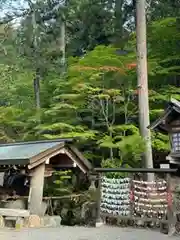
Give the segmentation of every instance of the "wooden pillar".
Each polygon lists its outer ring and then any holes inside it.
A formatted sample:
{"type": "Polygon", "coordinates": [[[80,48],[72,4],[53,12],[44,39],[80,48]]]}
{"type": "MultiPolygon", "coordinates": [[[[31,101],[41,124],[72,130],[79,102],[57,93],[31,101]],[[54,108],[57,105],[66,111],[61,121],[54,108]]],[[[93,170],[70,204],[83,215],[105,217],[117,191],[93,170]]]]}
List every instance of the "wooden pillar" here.
{"type": "Polygon", "coordinates": [[[97,208],[96,223],[96,227],[98,227],[102,225],[103,225],[103,223],[101,217],[101,207],[100,209],[101,201],[101,197],[102,185],[102,181],[101,183],[102,179],[101,180],[102,176],[101,174],[98,174],[98,187],[96,191],[97,191],[96,198],[97,196],[96,202],[97,200],[97,208]]]}
{"type": "Polygon", "coordinates": [[[32,173],[30,185],[29,200],[29,206],[30,214],[33,214],[41,216],[42,214],[42,205],[43,195],[44,181],[45,163],[44,163],[40,165],[33,169],[32,168],[32,173]]]}
{"type": "Polygon", "coordinates": [[[175,212],[173,208],[173,197],[172,193],[171,178],[170,174],[167,174],[167,178],[166,176],[167,182],[167,191],[168,197],[167,195],[168,203],[168,209],[167,213],[168,221],[168,234],[169,236],[173,236],[174,235],[176,231],[175,227],[176,223],[176,216],[175,212]]]}

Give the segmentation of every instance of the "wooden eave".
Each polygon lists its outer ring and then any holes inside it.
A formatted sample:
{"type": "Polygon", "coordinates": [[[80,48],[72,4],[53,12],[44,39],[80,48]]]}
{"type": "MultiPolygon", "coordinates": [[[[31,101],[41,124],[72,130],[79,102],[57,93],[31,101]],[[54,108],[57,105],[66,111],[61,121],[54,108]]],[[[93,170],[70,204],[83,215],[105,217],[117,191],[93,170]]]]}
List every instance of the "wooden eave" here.
{"type": "Polygon", "coordinates": [[[180,155],[180,152],[170,152],[169,155],[170,157],[177,158],[179,159],[180,155]]]}
{"type": "MultiPolygon", "coordinates": [[[[62,153],[66,155],[85,173],[89,172],[93,168],[91,164],[75,146],[73,146],[73,141],[66,141],[62,140],[52,147],[52,146],[41,152],[37,153],[33,156],[31,157],[27,157],[20,155],[22,158],[15,157],[11,156],[11,158],[0,159],[0,165],[1,167],[17,165],[20,166],[26,166],[30,170],[43,163],[49,164],[49,159],[62,153]]],[[[49,143],[58,141],[59,140],[45,141],[47,140],[40,142],[42,141],[31,142],[30,144],[43,143],[49,143]]],[[[16,146],[20,144],[18,143],[12,143],[14,144],[9,144],[1,145],[1,147],[14,146],[16,146]]],[[[25,143],[19,143],[22,145],[25,143]]],[[[28,144],[30,143],[26,143],[24,144],[28,144]]]]}
{"type": "Polygon", "coordinates": [[[28,169],[31,169],[41,164],[42,163],[47,162],[45,161],[54,156],[55,156],[60,153],[61,149],[63,149],[65,147],[65,143],[61,143],[59,144],[54,147],[50,148],[43,152],[40,152],[42,153],[36,155],[29,159],[28,169]]]}
{"type": "Polygon", "coordinates": [[[22,159],[18,158],[20,159],[15,158],[17,159],[5,159],[0,161],[0,166],[11,166],[16,165],[21,166],[25,166],[29,164],[29,158],[24,158],[22,159]]]}
{"type": "Polygon", "coordinates": [[[163,132],[170,132],[171,130],[172,129],[168,129],[170,128],[164,124],[166,123],[164,123],[171,114],[176,113],[180,114],[180,102],[174,99],[171,99],[170,103],[169,101],[169,105],[168,107],[164,112],[161,117],[160,117],[155,121],[148,126],[149,129],[154,130],[159,130],[163,132]]]}
{"type": "Polygon", "coordinates": [[[172,107],[168,107],[164,112],[161,117],[160,117],[148,126],[149,129],[154,130],[158,128],[163,130],[164,131],[168,131],[168,130],[164,124],[163,123],[172,112],[173,111],[172,107]]]}
{"type": "Polygon", "coordinates": [[[89,169],[91,170],[93,168],[92,164],[88,161],[78,149],[71,144],[70,146],[70,144],[68,145],[70,149],[77,157],[78,158],[79,158],[84,165],[89,169]]]}
{"type": "Polygon", "coordinates": [[[58,155],[63,150],[66,155],[75,163],[76,163],[79,168],[85,173],[91,170],[92,168],[92,166],[90,162],[81,154],[79,150],[72,145],[70,144],[61,143],[55,147],[54,147],[31,158],[28,165],[28,169],[32,169],[37,166],[45,162],[52,157],[58,155]]]}
{"type": "Polygon", "coordinates": [[[69,145],[66,149],[65,147],[66,153],[73,161],[74,161],[81,170],[82,171],[85,173],[86,173],[92,170],[93,168],[92,164],[87,160],[79,150],[72,145],[69,145]]]}

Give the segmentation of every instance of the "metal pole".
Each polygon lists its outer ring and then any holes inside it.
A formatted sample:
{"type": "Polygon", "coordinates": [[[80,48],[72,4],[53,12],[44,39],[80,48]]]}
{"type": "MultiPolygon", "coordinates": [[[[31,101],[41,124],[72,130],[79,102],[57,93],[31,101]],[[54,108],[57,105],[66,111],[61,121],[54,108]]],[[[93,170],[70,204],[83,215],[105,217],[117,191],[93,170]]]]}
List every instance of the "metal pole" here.
{"type": "MultiPolygon", "coordinates": [[[[152,150],[151,145],[151,139],[150,130],[146,127],[148,127],[150,123],[149,118],[149,110],[148,89],[147,64],[147,56],[146,35],[146,20],[145,5],[146,1],[144,0],[136,0],[136,24],[137,46],[137,70],[138,84],[139,116],[140,132],[142,136],[146,143],[146,148],[144,154],[144,167],[151,168],[153,168],[152,150]]],[[[148,181],[153,181],[154,179],[154,174],[152,173],[148,173],[147,176],[148,181]]]]}

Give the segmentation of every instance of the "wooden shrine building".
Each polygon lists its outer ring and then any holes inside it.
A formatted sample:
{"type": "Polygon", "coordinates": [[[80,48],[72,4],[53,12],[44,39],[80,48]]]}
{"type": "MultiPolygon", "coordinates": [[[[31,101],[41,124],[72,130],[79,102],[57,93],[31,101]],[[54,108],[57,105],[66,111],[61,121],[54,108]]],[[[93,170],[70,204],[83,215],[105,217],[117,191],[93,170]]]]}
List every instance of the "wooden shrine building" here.
{"type": "Polygon", "coordinates": [[[161,132],[161,133],[168,134],[169,136],[171,148],[169,155],[166,157],[167,163],[169,163],[175,165],[180,165],[180,102],[174,99],[170,99],[172,100],[168,103],[168,106],[160,118],[159,118],[149,126],[150,129],[161,132]]]}
{"type": "Polygon", "coordinates": [[[1,172],[5,171],[11,167],[15,167],[23,171],[25,175],[30,177],[29,202],[29,209],[31,214],[40,215],[41,209],[41,205],[43,197],[44,177],[46,176],[50,176],[55,169],[69,168],[73,168],[78,167],[82,172],[87,173],[91,171],[92,167],[91,163],[79,152],[77,148],[73,146],[73,141],[70,139],[59,139],[55,140],[36,141],[30,142],[23,142],[8,144],[0,144],[0,170],[1,172]]]}

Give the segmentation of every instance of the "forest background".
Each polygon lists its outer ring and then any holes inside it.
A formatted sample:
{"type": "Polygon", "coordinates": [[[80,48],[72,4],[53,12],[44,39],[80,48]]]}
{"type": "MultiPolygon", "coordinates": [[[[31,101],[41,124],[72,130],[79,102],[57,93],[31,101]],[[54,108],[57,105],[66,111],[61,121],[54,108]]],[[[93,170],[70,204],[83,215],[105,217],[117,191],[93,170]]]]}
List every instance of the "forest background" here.
{"type": "MultiPolygon", "coordinates": [[[[124,166],[141,166],[141,155],[144,149],[144,144],[139,134],[136,62],[135,6],[135,1],[121,0],[68,0],[64,1],[54,0],[0,0],[0,99],[0,143],[43,139],[64,138],[73,138],[78,140],[77,146],[94,165],[111,167],[124,166]]],[[[150,116],[151,122],[159,116],[171,97],[180,101],[180,0],[147,0],[147,7],[148,72],[149,86],[150,116]]],[[[169,150],[168,137],[159,133],[152,133],[153,158],[156,163],[166,155],[169,150]]]]}

